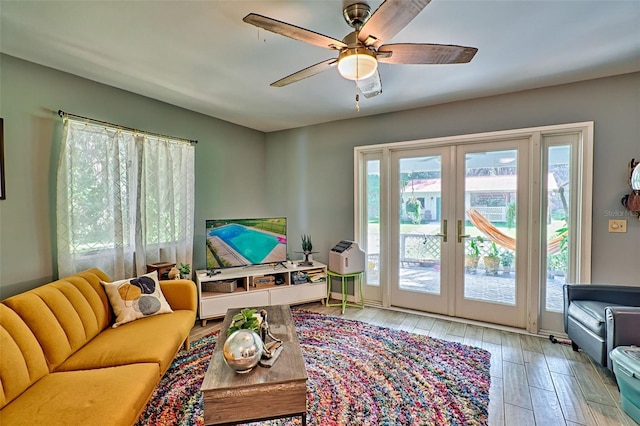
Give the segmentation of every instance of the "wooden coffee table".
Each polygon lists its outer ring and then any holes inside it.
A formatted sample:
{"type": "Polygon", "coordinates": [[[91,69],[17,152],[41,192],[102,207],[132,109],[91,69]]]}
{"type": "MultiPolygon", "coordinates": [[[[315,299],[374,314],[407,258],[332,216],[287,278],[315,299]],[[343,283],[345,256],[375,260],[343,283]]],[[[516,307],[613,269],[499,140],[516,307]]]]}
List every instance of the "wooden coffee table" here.
{"type": "Polygon", "coordinates": [[[267,312],[272,335],[283,340],[283,350],[271,368],[256,366],[250,373],[238,374],[225,363],[223,356],[223,347],[226,340],[226,333],[230,325],[232,316],[238,313],[241,309],[228,309],[222,325],[211,360],[201,387],[204,400],[204,424],[209,425],[233,424],[296,416],[302,416],[302,424],[306,426],[306,390],[307,372],[288,304],[264,307],[254,307],[259,311],[264,308],[267,312]]]}

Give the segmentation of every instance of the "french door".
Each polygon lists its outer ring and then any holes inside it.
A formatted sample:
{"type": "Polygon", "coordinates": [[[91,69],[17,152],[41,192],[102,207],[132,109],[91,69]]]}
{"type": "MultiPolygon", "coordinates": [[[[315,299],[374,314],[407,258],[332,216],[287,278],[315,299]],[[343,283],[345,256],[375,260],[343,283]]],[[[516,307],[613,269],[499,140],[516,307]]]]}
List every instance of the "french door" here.
{"type": "Polygon", "coordinates": [[[355,238],[368,254],[362,295],[367,304],[405,308],[523,328],[533,332],[562,333],[562,283],[588,283],[590,278],[591,210],[593,134],[593,123],[571,124],[356,147],[354,161],[354,220],[355,238]]]}
{"type": "Polygon", "coordinates": [[[393,226],[390,234],[395,236],[391,249],[391,273],[395,276],[390,289],[390,305],[519,327],[525,327],[526,277],[526,263],[516,264],[523,258],[516,254],[527,249],[526,209],[520,209],[521,218],[511,217],[516,214],[518,201],[527,199],[527,139],[511,139],[493,142],[406,150],[391,153],[391,176],[393,180],[391,194],[393,226]],[[507,224],[498,228],[494,223],[507,224]]]}

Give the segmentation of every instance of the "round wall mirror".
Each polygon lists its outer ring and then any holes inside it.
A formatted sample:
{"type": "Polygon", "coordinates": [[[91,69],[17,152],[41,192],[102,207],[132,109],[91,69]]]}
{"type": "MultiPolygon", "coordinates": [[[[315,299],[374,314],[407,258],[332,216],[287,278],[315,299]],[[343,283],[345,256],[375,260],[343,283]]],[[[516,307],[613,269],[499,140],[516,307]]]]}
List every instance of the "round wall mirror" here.
{"type": "Polygon", "coordinates": [[[640,190],[640,164],[637,164],[633,171],[631,178],[631,183],[632,189],[636,190],[640,190]]]}

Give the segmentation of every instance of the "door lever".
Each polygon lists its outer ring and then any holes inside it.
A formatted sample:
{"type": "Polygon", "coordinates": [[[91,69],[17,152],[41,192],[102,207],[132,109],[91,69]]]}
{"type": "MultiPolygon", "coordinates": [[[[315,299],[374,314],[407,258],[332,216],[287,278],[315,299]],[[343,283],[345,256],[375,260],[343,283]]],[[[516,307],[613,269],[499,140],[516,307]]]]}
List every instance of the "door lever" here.
{"type": "Polygon", "coordinates": [[[462,234],[463,230],[463,224],[462,220],[458,220],[457,223],[458,242],[461,243],[462,243],[464,238],[467,238],[471,236],[468,234],[462,234]]]}
{"type": "Polygon", "coordinates": [[[441,233],[435,234],[435,236],[438,236],[443,238],[443,242],[447,242],[448,238],[447,233],[447,219],[443,220],[442,229],[443,227],[443,232],[441,233]]]}

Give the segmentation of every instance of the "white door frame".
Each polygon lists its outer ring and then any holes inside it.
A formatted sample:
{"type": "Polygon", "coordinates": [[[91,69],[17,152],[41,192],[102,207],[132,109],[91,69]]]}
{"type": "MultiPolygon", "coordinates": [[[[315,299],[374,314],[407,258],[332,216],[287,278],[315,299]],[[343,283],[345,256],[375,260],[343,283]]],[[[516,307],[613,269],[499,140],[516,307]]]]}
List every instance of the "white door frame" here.
{"type": "Polygon", "coordinates": [[[453,172],[453,158],[456,147],[436,146],[391,151],[390,179],[391,181],[389,203],[390,210],[389,237],[390,243],[389,272],[392,277],[388,282],[389,303],[397,306],[416,309],[420,307],[426,311],[447,315],[454,315],[452,301],[454,294],[453,285],[446,285],[454,280],[455,269],[446,266],[455,262],[453,248],[454,243],[453,232],[453,221],[449,219],[453,211],[449,196],[442,196],[441,212],[439,234],[447,233],[447,242],[441,241],[440,274],[440,294],[423,293],[407,291],[400,288],[399,275],[401,268],[401,262],[399,256],[399,243],[400,225],[399,206],[395,204],[400,201],[399,184],[399,162],[404,158],[415,158],[431,156],[441,156],[441,194],[452,194],[455,190],[455,176],[453,172]],[[445,220],[449,229],[444,229],[445,220]]]}
{"type": "Polygon", "coordinates": [[[530,283],[528,278],[529,256],[527,256],[528,236],[527,232],[530,209],[526,207],[530,198],[529,193],[530,186],[529,171],[529,153],[530,137],[512,137],[474,144],[465,144],[458,147],[456,154],[457,171],[456,208],[455,216],[457,220],[466,221],[465,185],[466,175],[465,159],[467,153],[517,150],[517,200],[516,237],[515,300],[514,305],[470,299],[464,297],[466,275],[464,269],[465,243],[459,243],[456,235],[456,253],[455,257],[460,263],[455,266],[456,279],[455,316],[522,328],[526,328],[527,296],[530,283]]]}
{"type": "MultiPolygon", "coordinates": [[[[526,330],[536,333],[540,330],[540,308],[541,280],[540,276],[541,250],[546,248],[546,242],[540,242],[541,191],[542,183],[539,178],[541,167],[541,143],[543,136],[573,132],[580,133],[580,143],[577,155],[579,182],[576,218],[578,226],[574,226],[576,243],[575,254],[575,282],[589,283],[591,279],[591,250],[593,166],[593,122],[580,122],[566,124],[434,138],[354,147],[354,240],[360,242],[367,225],[363,223],[362,211],[366,208],[366,194],[362,194],[362,188],[360,184],[362,169],[359,165],[366,153],[378,152],[381,156],[381,230],[389,227],[389,177],[390,151],[396,150],[475,143],[522,137],[530,139],[529,169],[532,170],[529,191],[529,210],[528,223],[529,237],[527,266],[528,278],[528,294],[526,306],[526,330]],[[386,190],[382,190],[382,185],[386,185],[386,190]]],[[[381,231],[380,261],[381,265],[380,278],[382,300],[369,301],[389,308],[390,268],[383,266],[390,258],[391,250],[388,236],[383,236],[381,231]]]]}

